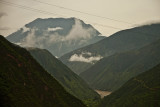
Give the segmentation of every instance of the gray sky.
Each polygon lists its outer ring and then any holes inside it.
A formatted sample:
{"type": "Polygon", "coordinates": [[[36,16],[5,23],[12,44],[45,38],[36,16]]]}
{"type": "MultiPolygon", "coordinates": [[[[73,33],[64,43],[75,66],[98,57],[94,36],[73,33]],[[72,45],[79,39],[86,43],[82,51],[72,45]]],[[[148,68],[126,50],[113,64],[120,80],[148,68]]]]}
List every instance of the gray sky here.
{"type": "Polygon", "coordinates": [[[160,0],[5,0],[5,5],[2,1],[4,0],[0,0],[0,34],[7,36],[22,27],[26,24],[36,19],[36,18],[65,17],[75,17],[81,19],[86,23],[92,24],[95,28],[99,30],[103,35],[108,36],[113,33],[116,32],[121,29],[124,29],[133,27],[137,25],[141,25],[143,24],[156,22],[160,22],[160,0]],[[39,1],[44,2],[46,3],[60,6],[87,13],[93,14],[99,16],[105,17],[107,18],[102,18],[89,15],[76,12],[56,7],[42,3],[36,2],[39,1]],[[49,14],[44,14],[39,12],[31,11],[27,9],[18,8],[18,7],[14,5],[21,5],[36,9],[42,10],[45,11],[52,13],[58,14],[59,15],[49,14]],[[110,20],[108,19],[113,19],[117,20],[132,23],[130,24],[124,23],[116,21],[110,20]],[[111,26],[117,28],[121,28],[119,29],[114,29],[110,27],[103,27],[105,26],[111,26]],[[6,2],[10,2],[8,3],[6,5],[6,2]],[[94,24],[97,23],[101,25],[94,24]]]}

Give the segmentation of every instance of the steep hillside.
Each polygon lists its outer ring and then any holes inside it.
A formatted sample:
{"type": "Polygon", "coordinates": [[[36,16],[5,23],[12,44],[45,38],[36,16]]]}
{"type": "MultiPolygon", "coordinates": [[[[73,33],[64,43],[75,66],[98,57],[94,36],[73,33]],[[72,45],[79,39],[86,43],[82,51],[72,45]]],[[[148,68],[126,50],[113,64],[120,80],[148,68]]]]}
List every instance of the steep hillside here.
{"type": "Polygon", "coordinates": [[[123,52],[135,49],[139,49],[146,45],[147,45],[159,39],[160,39],[160,24],[151,24],[153,25],[148,25],[134,28],[121,31],[118,32],[94,44],[81,48],[64,55],[65,56],[60,57],[60,60],[70,68],[76,73],[79,74],[84,71],[90,67],[96,62],[102,58],[105,57],[110,56],[116,53],[123,52]]]}
{"type": "Polygon", "coordinates": [[[29,52],[28,52],[24,49],[11,43],[7,41],[4,37],[0,36],[0,88],[0,106],[3,107],[75,107],[79,106],[80,107],[84,107],[85,105],[79,100],[65,91],[63,87],[46,71],[33,59],[29,52]]]}
{"type": "Polygon", "coordinates": [[[93,105],[97,103],[100,98],[98,94],[90,88],[89,87],[81,78],[69,69],[69,68],[56,58],[48,51],[44,49],[30,48],[28,48],[28,50],[31,54],[41,65],[46,70],[57,80],[62,84],[69,93],[73,95],[82,100],[85,104],[89,105],[93,105]]]}
{"type": "Polygon", "coordinates": [[[160,71],[160,64],[156,66],[148,71],[141,74],[131,79],[121,87],[121,88],[114,92],[110,95],[104,98],[99,107],[160,107],[160,71]]]}
{"type": "Polygon", "coordinates": [[[27,24],[22,28],[7,37],[8,40],[21,46],[26,47],[34,47],[46,49],[50,51],[53,55],[59,57],[71,51],[96,42],[104,38],[105,37],[99,36],[97,36],[101,34],[94,28],[89,24],[86,24],[81,20],[74,18],[55,18],[41,19],[39,18],[27,24]]]}
{"type": "Polygon", "coordinates": [[[88,82],[88,84],[92,86],[94,88],[104,90],[108,90],[112,91],[116,90],[123,84],[131,78],[151,68],[160,63],[160,38],[159,40],[138,50],[134,50],[122,53],[118,53],[103,59],[98,62],[93,66],[84,72],[80,74],[81,77],[88,82]]]}

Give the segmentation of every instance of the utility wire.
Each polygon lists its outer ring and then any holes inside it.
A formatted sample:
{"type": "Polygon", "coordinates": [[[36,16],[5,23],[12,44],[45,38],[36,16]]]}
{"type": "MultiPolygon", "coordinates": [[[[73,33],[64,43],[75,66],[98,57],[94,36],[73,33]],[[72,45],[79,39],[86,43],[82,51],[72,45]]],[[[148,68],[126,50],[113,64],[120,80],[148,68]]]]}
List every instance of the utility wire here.
{"type": "MultiPolygon", "coordinates": [[[[44,14],[52,15],[59,16],[63,16],[64,18],[64,15],[57,14],[55,13],[49,12],[42,10],[33,8],[26,6],[13,3],[1,0],[0,1],[1,3],[12,6],[24,9],[32,11],[37,12],[44,14]]],[[[65,17],[66,17],[66,16],[65,15],[65,17]]]]}
{"type": "MultiPolygon", "coordinates": [[[[6,5],[10,5],[11,6],[20,8],[32,11],[37,12],[44,14],[53,15],[59,16],[63,16],[64,18],[64,15],[57,14],[55,13],[49,12],[42,10],[33,8],[26,6],[21,5],[9,2],[8,2],[1,0],[0,1],[0,2],[6,5]]],[[[96,25],[99,26],[110,28],[119,30],[123,30],[123,28],[113,27],[114,26],[105,25],[97,23],[91,22],[91,23],[96,25]]],[[[133,33],[138,33],[147,35],[151,35],[155,36],[156,35],[146,33],[139,31],[133,31],[135,32],[131,31],[133,33]]],[[[65,17],[67,17],[66,15],[65,17]]]]}
{"type": "MultiPolygon", "coordinates": [[[[13,3],[4,1],[2,0],[0,0],[0,2],[6,5],[9,5],[15,7],[22,8],[23,9],[32,11],[37,12],[44,14],[57,16],[68,17],[68,16],[57,14],[58,13],[49,12],[42,10],[33,8],[26,6],[13,3]]],[[[96,23],[89,21],[90,22],[93,24],[95,24],[95,25],[104,27],[111,28],[115,29],[122,30],[122,28],[119,28],[107,25],[103,25],[98,23],[96,23]]]]}
{"type": "Polygon", "coordinates": [[[93,14],[85,12],[79,11],[80,10],[76,10],[69,8],[68,8],[61,6],[56,5],[44,2],[37,0],[31,0],[42,4],[44,4],[56,7],[66,10],[67,10],[80,13],[83,14],[84,14],[96,17],[105,19],[114,21],[123,23],[133,25],[133,23],[128,22],[124,21],[111,18],[106,17],[93,14]]]}

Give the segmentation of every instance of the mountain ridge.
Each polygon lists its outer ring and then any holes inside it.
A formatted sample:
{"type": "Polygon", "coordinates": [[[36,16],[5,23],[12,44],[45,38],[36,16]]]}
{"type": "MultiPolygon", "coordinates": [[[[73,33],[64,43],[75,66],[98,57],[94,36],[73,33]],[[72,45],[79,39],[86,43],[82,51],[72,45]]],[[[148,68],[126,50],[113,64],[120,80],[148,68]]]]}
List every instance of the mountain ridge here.
{"type": "Polygon", "coordinates": [[[24,47],[35,47],[49,50],[53,55],[59,57],[66,53],[78,48],[94,43],[104,38],[105,37],[99,36],[100,34],[100,32],[96,30],[93,26],[89,24],[85,24],[82,20],[75,18],[49,18],[43,19],[39,18],[27,24],[22,28],[21,28],[17,31],[6,37],[9,41],[17,44],[24,47]]]}
{"type": "Polygon", "coordinates": [[[143,72],[144,73],[137,75],[139,76],[134,77],[129,80],[120,88],[119,89],[108,96],[104,97],[104,98],[98,107],[113,107],[118,106],[118,107],[122,106],[131,107],[141,107],[148,106],[146,107],[160,106],[160,102],[159,98],[160,94],[159,88],[160,90],[160,78],[159,80],[160,72],[160,64],[157,65],[147,71],[143,72]]]}
{"type": "Polygon", "coordinates": [[[20,47],[7,41],[4,37],[0,36],[0,55],[1,53],[0,60],[0,90],[0,95],[1,95],[0,99],[0,103],[1,107],[17,107],[21,106],[26,107],[30,106],[30,107],[34,106],[43,107],[58,106],[65,107],[69,107],[73,106],[73,107],[77,106],[81,107],[85,107],[85,106],[80,100],[66,92],[62,86],[49,74],[41,67],[39,63],[37,63],[26,49],[20,47]]]}
{"type": "Polygon", "coordinates": [[[67,91],[68,92],[84,102],[85,104],[90,105],[94,105],[94,103],[98,102],[100,99],[99,95],[89,87],[89,85],[85,83],[85,81],[81,79],[78,75],[73,72],[65,65],[51,54],[50,52],[45,49],[32,48],[28,48],[30,49],[27,49],[35,59],[36,60],[40,63],[40,65],[58,81],[67,91]]]}
{"type": "Polygon", "coordinates": [[[106,38],[95,43],[78,49],[70,52],[66,54],[59,58],[59,59],[76,73],[79,74],[81,73],[93,65],[92,63],[88,63],[83,61],[70,61],[71,57],[75,55],[80,56],[78,57],[80,60],[81,56],[80,58],[81,54],[83,58],[88,59],[88,57],[82,55],[82,53],[86,52],[87,53],[91,53],[91,56],[89,57],[101,56],[103,59],[103,57],[107,57],[116,53],[127,51],[135,49],[139,49],[146,45],[147,45],[159,39],[160,39],[160,35],[159,37],[160,31],[160,24],[152,24],[150,25],[146,25],[129,29],[120,31],[106,38]]]}
{"type": "Polygon", "coordinates": [[[152,43],[137,50],[133,50],[126,52],[118,53],[108,57],[104,58],[88,69],[84,72],[79,75],[83,78],[83,79],[87,81],[87,83],[91,85],[92,87],[104,90],[110,90],[114,91],[116,90],[124,83],[129,79],[153,67],[159,63],[160,63],[160,55],[159,57],[160,51],[159,52],[160,43],[160,39],[152,43]],[[90,75],[89,77],[87,76],[90,75]]]}

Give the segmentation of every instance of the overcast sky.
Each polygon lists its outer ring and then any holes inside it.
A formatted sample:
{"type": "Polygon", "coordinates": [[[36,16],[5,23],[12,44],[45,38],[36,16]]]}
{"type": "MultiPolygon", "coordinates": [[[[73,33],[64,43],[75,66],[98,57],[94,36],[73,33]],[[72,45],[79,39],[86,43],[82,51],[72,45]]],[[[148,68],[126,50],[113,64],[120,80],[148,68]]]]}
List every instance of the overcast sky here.
{"type": "Polygon", "coordinates": [[[132,27],[138,25],[146,24],[147,23],[160,22],[160,0],[0,0],[0,34],[7,36],[22,27],[26,24],[36,19],[36,18],[65,17],[74,17],[78,18],[82,20],[86,23],[92,24],[95,28],[99,30],[103,35],[108,36],[113,33],[121,29],[124,29],[132,27]],[[55,5],[79,11],[81,11],[79,12],[72,11],[67,9],[57,7],[53,6],[54,5],[55,5]],[[36,12],[35,9],[37,9],[42,10],[46,12],[51,12],[48,14],[45,14],[40,12],[36,12]],[[53,5],[48,5],[43,3],[37,2],[39,1],[44,2],[53,5]],[[89,15],[81,13],[80,12],[85,12],[86,13],[93,14],[93,15],[89,15]],[[97,17],[93,16],[94,15],[101,16],[101,17],[97,17]],[[30,7],[26,9],[23,9],[27,7],[23,7],[25,6],[30,7]],[[35,8],[33,9],[31,11],[31,8],[35,8]],[[117,21],[112,21],[114,20],[119,20],[117,21]],[[54,14],[58,14],[59,15],[54,15],[54,14]],[[107,26],[111,26],[112,27],[107,27],[107,26]],[[114,28],[118,28],[119,29],[114,29],[114,28]],[[102,17],[106,17],[104,18],[100,18],[102,17]],[[125,22],[129,22],[129,24],[127,23],[125,22]]]}

